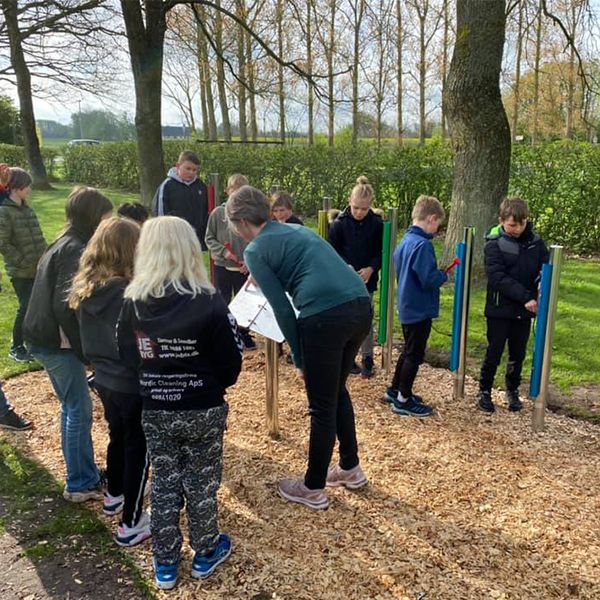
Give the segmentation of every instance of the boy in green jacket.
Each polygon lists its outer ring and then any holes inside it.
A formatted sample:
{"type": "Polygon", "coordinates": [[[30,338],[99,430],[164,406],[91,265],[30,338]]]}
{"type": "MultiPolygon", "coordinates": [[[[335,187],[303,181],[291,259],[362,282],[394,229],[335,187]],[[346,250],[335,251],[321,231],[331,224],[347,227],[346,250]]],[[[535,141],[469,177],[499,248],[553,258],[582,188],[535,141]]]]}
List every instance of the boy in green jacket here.
{"type": "Polygon", "coordinates": [[[28,362],[33,360],[24,346],[22,328],[29,301],[38,263],[47,246],[35,212],[26,202],[31,192],[32,177],[24,170],[16,167],[11,167],[8,182],[8,189],[0,195],[0,252],[3,256],[7,272],[10,278],[19,302],[14,324],[12,343],[9,356],[19,362],[28,362]]]}

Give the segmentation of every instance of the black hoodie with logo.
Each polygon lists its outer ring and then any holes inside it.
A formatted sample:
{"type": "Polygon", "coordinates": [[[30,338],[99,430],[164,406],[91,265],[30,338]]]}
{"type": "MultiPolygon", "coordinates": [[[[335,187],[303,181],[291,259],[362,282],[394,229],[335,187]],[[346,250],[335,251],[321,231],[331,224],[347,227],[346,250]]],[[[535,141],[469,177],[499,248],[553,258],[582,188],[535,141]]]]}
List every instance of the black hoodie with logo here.
{"type": "Polygon", "coordinates": [[[78,314],[82,347],[84,355],[95,369],[95,382],[112,391],[130,394],[135,394],[139,392],[139,382],[137,370],[130,365],[125,364],[121,359],[117,343],[116,330],[118,318],[123,304],[123,294],[128,282],[125,278],[118,278],[110,279],[106,284],[96,287],[91,296],[82,301],[78,314]]]}
{"type": "Polygon", "coordinates": [[[223,404],[226,388],[235,383],[241,370],[243,343],[238,333],[236,323],[219,294],[204,293],[193,296],[170,290],[163,298],[152,297],[146,302],[125,299],[118,324],[117,332],[120,355],[124,363],[138,371],[144,410],[193,410],[206,409],[223,404]]]}

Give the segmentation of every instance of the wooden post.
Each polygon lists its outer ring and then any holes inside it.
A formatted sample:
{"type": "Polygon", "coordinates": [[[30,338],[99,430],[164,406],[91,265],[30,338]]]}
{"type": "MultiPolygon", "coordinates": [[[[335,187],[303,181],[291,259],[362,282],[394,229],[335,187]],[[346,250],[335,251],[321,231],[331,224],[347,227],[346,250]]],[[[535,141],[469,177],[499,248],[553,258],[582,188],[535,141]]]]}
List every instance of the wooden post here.
{"type": "Polygon", "coordinates": [[[279,380],[278,373],[278,368],[279,348],[277,342],[270,339],[266,339],[265,350],[265,366],[266,388],[266,416],[268,432],[271,438],[275,439],[279,438],[278,399],[278,384],[279,380]]]}

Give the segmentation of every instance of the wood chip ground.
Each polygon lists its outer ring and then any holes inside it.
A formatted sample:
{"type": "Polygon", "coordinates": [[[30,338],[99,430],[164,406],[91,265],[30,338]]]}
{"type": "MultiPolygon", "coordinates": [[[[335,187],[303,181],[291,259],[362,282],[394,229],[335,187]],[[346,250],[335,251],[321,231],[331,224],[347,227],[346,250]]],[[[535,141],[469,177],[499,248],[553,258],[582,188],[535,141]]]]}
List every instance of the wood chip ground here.
{"type": "MultiPolygon", "coordinates": [[[[308,424],[306,396],[293,368],[280,363],[280,405],[281,440],[269,440],[265,430],[264,363],[261,351],[247,356],[243,374],[229,395],[230,415],[225,447],[225,468],[220,497],[220,526],[231,535],[235,546],[231,559],[206,581],[200,583],[189,576],[191,552],[185,545],[179,587],[158,596],[172,599],[335,600],[358,599],[507,599],[600,598],[600,428],[551,413],[546,416],[546,432],[532,434],[530,402],[519,415],[507,412],[502,393],[493,395],[499,410],[490,417],[474,409],[475,382],[467,381],[467,401],[453,402],[451,373],[423,365],[415,389],[435,406],[435,417],[420,419],[395,416],[381,398],[387,381],[380,371],[370,382],[352,377],[350,386],[355,408],[362,465],[371,483],[357,493],[337,488],[330,491],[331,507],[320,513],[282,501],[275,492],[278,479],[303,472],[307,450],[308,424]]],[[[59,409],[46,375],[42,372],[28,374],[6,382],[6,391],[18,408],[36,423],[34,432],[6,435],[60,478],[64,478],[59,435],[59,409]]],[[[98,461],[103,462],[107,436],[99,401],[95,398],[94,437],[98,461]]],[[[129,551],[147,578],[152,579],[150,543],[129,551]]]]}

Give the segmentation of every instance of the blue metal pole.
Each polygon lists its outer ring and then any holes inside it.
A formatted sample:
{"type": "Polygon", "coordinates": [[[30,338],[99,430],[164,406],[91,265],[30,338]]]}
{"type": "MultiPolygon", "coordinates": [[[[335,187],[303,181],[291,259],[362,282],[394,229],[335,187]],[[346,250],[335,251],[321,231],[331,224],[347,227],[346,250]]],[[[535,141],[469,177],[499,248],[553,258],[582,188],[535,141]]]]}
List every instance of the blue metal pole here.
{"type": "Polygon", "coordinates": [[[465,254],[466,246],[464,242],[458,242],[456,245],[456,254],[460,261],[456,268],[455,275],[454,295],[453,316],[452,336],[451,341],[451,354],[450,367],[451,371],[457,371],[460,359],[460,343],[461,335],[462,313],[464,298],[465,254]]]}
{"type": "Polygon", "coordinates": [[[530,390],[529,394],[531,398],[535,398],[539,395],[544,354],[544,350],[548,316],[549,305],[553,268],[551,264],[546,263],[542,265],[540,289],[540,296],[538,306],[534,343],[532,367],[530,382],[530,390]]]}

